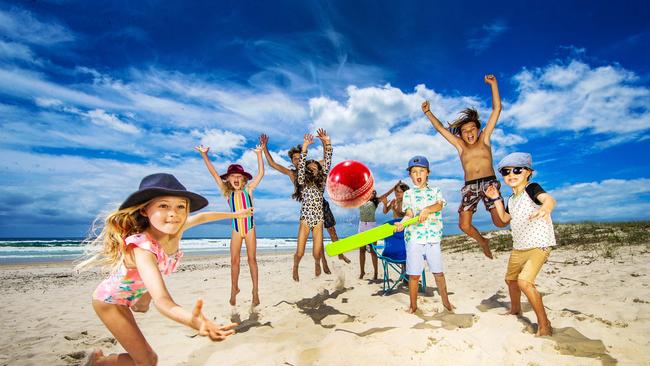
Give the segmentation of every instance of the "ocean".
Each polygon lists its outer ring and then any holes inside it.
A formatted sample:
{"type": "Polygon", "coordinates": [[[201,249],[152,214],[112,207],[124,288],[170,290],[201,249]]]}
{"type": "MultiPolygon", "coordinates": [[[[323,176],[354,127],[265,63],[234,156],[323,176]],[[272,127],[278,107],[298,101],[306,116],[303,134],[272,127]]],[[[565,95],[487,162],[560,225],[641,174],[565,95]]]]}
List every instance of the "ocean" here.
{"type": "MultiPolygon", "coordinates": [[[[0,239],[0,264],[7,264],[74,260],[79,258],[83,255],[82,238],[72,239],[68,238],[48,239],[24,239],[0,239]]],[[[185,255],[193,255],[216,254],[227,255],[229,251],[230,238],[189,238],[181,240],[181,249],[185,255]]],[[[290,253],[296,250],[296,237],[291,238],[257,238],[257,247],[258,253],[290,253]]],[[[311,238],[307,243],[307,247],[311,248],[311,238]]],[[[242,253],[245,253],[245,245],[242,245],[242,253]]],[[[325,239],[325,244],[329,243],[329,239],[325,239]]]]}

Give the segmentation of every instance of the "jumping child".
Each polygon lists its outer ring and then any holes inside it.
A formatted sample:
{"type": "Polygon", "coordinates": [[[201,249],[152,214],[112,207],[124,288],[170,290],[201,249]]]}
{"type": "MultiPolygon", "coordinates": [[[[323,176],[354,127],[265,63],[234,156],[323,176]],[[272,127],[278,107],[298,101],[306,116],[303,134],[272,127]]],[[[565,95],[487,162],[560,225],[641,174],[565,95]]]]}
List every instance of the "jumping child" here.
{"type": "Polygon", "coordinates": [[[481,125],[479,119],[478,112],[471,107],[461,111],[461,117],[449,125],[449,129],[445,128],[432,112],[428,101],[422,102],[422,110],[428,118],[435,129],[457,149],[464,172],[465,184],[461,191],[462,200],[459,209],[459,226],[461,230],[478,242],[486,256],[491,259],[493,258],[489,245],[489,240],[481,235],[477,229],[472,225],[472,217],[476,211],[479,200],[483,200],[485,207],[490,213],[494,224],[498,227],[505,227],[496,211],[494,201],[486,197],[485,190],[490,186],[495,186],[498,190],[501,186],[494,173],[490,138],[501,111],[501,103],[496,79],[494,75],[486,75],[484,80],[491,87],[492,95],[492,112],[484,129],[480,130],[481,125]]]}
{"type": "Polygon", "coordinates": [[[317,135],[323,145],[325,167],[315,160],[306,160],[309,145],[313,143],[313,135],[305,133],[299,160],[297,180],[293,197],[301,203],[301,210],[296,252],[294,256],[293,273],[293,279],[299,282],[299,264],[304,254],[306,244],[310,231],[312,232],[313,252],[315,263],[315,276],[321,275],[320,259],[323,251],[323,223],[324,219],[323,206],[323,197],[327,176],[331,166],[332,150],[330,139],[325,130],[318,128],[317,135]]]}
{"type": "Polygon", "coordinates": [[[556,245],[552,220],[550,215],[556,204],[554,198],[543,190],[539,184],[529,182],[533,172],[532,165],[532,158],[530,154],[518,152],[505,157],[498,163],[498,170],[502,175],[505,183],[513,189],[513,193],[509,198],[505,208],[502,200],[498,200],[499,194],[495,187],[488,187],[485,194],[492,199],[496,199],[496,209],[502,221],[510,224],[513,241],[513,248],[509,260],[505,279],[507,284],[512,305],[506,314],[521,315],[521,306],[520,302],[521,292],[525,294],[536,315],[538,322],[537,336],[552,335],[552,328],[546,314],[541,295],[535,287],[535,278],[550,255],[551,247],[556,245]]]}
{"type": "MultiPolygon", "coordinates": [[[[387,196],[394,191],[394,187],[381,196],[377,197],[377,192],[373,189],[373,195],[368,201],[359,207],[359,221],[358,232],[360,233],[373,228],[377,227],[375,214],[380,202],[384,204],[384,210],[386,210],[387,202],[387,196]]],[[[370,252],[374,273],[373,280],[378,280],[378,260],[377,255],[371,247],[369,247],[375,243],[370,243],[372,244],[362,246],[359,250],[360,268],[360,274],[359,279],[363,278],[365,274],[365,267],[366,251],[370,252]]]]}
{"type": "Polygon", "coordinates": [[[233,334],[235,324],[220,326],[211,321],[202,312],[203,301],[199,299],[191,312],[176,304],[167,290],[163,276],[171,274],[176,269],[183,254],[180,250],[179,245],[183,232],[192,227],[206,222],[231,218],[240,218],[250,216],[252,209],[229,213],[209,212],[188,216],[190,212],[198,211],[209,203],[204,197],[187,190],[173,175],[158,173],[143,178],[137,191],[129,196],[118,209],[107,216],[99,234],[86,240],[89,249],[96,249],[95,254],[78,265],[77,269],[99,264],[110,267],[113,273],[96,288],[93,294],[92,306],[99,317],[127,353],[104,356],[101,350],[94,350],[88,357],[86,365],[156,365],[157,355],[144,337],[134,318],[132,311],[146,311],[152,298],[156,307],[164,316],[198,331],[200,336],[208,336],[215,341],[220,341],[233,334]]]}
{"type": "MultiPolygon", "coordinates": [[[[230,209],[234,212],[238,210],[253,207],[253,191],[259,184],[264,175],[264,167],[261,148],[257,146],[254,150],[257,156],[258,172],[254,178],[238,164],[231,164],[228,168],[226,174],[219,175],[207,155],[209,148],[202,145],[195,148],[201,155],[206,166],[223,194],[227,199],[230,209]]],[[[258,267],[256,259],[256,233],[253,216],[245,218],[233,219],[230,245],[231,267],[231,294],[229,302],[232,306],[236,305],[236,297],[240,290],[238,284],[242,240],[245,240],[247,258],[253,284],[252,295],[252,305],[256,306],[260,304],[258,289],[258,267]]]]}

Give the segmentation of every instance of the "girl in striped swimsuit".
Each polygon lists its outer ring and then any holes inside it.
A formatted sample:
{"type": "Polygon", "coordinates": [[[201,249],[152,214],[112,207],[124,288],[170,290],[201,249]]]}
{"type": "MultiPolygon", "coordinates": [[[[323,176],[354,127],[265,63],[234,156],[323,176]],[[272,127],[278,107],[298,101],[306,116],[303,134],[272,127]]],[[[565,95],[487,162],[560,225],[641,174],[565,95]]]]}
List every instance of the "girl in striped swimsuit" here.
{"type": "MultiPolygon", "coordinates": [[[[231,210],[235,212],[239,210],[253,207],[253,190],[257,187],[264,175],[264,167],[262,157],[262,149],[258,145],[254,150],[257,156],[258,172],[254,178],[238,164],[231,164],[228,168],[226,174],[219,175],[207,155],[209,148],[201,145],[196,148],[200,153],[209,171],[227,200],[231,210]]],[[[252,298],[252,305],[256,307],[260,303],[258,291],[258,268],[256,258],[256,233],[253,216],[233,219],[230,248],[231,262],[231,290],[230,305],[236,305],[236,297],[239,292],[238,281],[240,269],[240,261],[242,241],[245,241],[247,258],[253,283],[252,298]]]]}

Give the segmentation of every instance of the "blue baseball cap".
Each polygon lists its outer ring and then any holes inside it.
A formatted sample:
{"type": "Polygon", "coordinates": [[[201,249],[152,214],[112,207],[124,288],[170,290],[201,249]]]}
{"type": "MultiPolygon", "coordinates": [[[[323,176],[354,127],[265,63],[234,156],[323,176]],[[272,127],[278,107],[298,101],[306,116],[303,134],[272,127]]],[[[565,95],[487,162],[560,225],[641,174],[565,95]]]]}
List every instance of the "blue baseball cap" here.
{"type": "Polygon", "coordinates": [[[497,170],[500,170],[505,167],[524,167],[530,169],[528,170],[533,170],[532,165],[532,156],[528,153],[520,152],[516,152],[510,154],[506,156],[499,162],[497,166],[497,170]]]}
{"type": "Polygon", "coordinates": [[[413,156],[409,161],[407,171],[410,171],[411,168],[416,167],[422,167],[428,169],[426,170],[430,170],[429,163],[427,158],[423,156],[413,156]]]}

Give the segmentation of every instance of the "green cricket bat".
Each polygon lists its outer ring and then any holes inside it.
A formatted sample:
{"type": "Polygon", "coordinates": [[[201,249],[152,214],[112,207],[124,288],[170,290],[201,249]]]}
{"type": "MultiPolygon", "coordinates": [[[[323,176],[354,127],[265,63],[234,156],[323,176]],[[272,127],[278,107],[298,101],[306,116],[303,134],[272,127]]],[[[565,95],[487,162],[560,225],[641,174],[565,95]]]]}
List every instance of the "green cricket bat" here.
{"type": "MultiPolygon", "coordinates": [[[[387,223],[380,226],[348,237],[329,244],[324,248],[329,256],[333,256],[356,249],[368,244],[381,240],[394,234],[395,225],[387,223]]],[[[408,220],[403,223],[404,227],[419,222],[419,215],[408,220]]]]}

